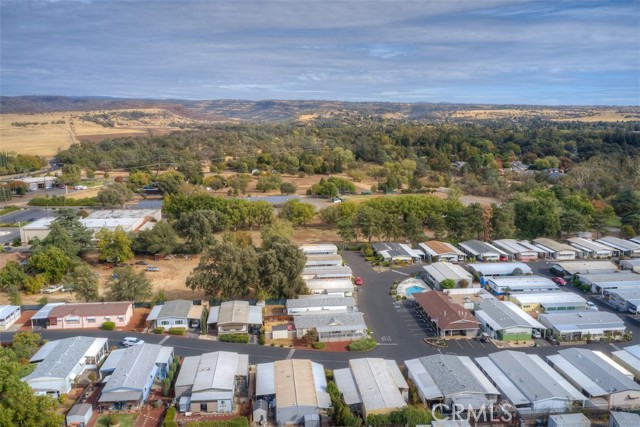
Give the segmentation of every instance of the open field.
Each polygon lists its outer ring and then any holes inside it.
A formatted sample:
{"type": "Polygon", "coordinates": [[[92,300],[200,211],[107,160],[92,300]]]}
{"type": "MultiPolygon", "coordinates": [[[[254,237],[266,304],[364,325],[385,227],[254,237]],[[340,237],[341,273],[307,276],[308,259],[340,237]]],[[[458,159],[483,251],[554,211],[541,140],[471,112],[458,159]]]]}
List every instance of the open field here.
{"type": "Polygon", "coordinates": [[[485,120],[535,118],[560,121],[570,121],[593,122],[603,121],[607,122],[626,121],[636,121],[640,120],[640,108],[634,107],[600,107],[550,108],[546,107],[536,108],[534,107],[528,108],[524,108],[501,109],[480,109],[460,110],[452,113],[450,117],[460,119],[485,120]]]}

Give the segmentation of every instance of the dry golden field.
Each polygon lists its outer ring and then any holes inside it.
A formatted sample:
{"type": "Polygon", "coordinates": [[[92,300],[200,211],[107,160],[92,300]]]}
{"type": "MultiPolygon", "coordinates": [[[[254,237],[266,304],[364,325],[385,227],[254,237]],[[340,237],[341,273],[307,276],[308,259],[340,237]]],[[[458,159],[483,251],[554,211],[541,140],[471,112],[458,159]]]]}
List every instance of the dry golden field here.
{"type": "Polygon", "coordinates": [[[450,115],[454,118],[462,118],[475,120],[506,119],[537,118],[560,121],[573,121],[592,122],[603,121],[607,122],[624,121],[636,121],[640,120],[640,108],[636,107],[576,107],[574,108],[534,108],[492,109],[477,109],[457,111],[450,115]]]}

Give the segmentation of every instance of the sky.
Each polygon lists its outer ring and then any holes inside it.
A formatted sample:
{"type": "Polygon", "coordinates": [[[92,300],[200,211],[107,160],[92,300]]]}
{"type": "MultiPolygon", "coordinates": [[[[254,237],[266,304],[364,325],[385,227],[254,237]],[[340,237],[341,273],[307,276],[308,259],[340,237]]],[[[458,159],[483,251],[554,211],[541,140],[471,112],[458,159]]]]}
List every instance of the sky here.
{"type": "Polygon", "coordinates": [[[0,96],[36,95],[103,96],[135,98],[218,99],[298,99],[364,101],[476,103],[554,105],[640,105],[640,0],[605,1],[601,0],[436,0],[355,0],[343,1],[281,0],[275,1],[223,0],[77,0],[0,0],[0,96]]]}

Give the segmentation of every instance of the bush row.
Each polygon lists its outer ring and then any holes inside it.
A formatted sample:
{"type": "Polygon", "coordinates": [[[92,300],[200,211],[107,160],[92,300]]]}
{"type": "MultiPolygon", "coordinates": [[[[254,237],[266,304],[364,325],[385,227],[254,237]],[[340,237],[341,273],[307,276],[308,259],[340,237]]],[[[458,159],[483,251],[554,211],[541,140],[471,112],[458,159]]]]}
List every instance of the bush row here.
{"type": "Polygon", "coordinates": [[[365,338],[351,342],[348,346],[349,351],[368,351],[373,349],[377,346],[377,342],[371,338],[365,338]]]}
{"type": "Polygon", "coordinates": [[[110,331],[115,330],[116,325],[115,322],[110,321],[106,321],[101,325],[101,329],[110,331]]]}
{"type": "Polygon", "coordinates": [[[100,205],[96,197],[82,198],[75,199],[71,198],[67,198],[64,196],[55,196],[51,197],[36,197],[31,199],[28,203],[29,206],[79,206],[96,207],[100,205]]]}
{"type": "Polygon", "coordinates": [[[249,342],[249,335],[247,334],[227,334],[219,336],[219,341],[223,342],[240,343],[245,343],[245,344],[249,342]]]}

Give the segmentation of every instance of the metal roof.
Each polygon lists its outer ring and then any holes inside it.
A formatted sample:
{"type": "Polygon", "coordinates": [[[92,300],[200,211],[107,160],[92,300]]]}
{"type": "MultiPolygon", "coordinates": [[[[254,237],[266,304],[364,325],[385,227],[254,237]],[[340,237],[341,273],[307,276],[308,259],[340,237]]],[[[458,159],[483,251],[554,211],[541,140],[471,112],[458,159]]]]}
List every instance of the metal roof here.
{"type": "Polygon", "coordinates": [[[55,303],[49,303],[47,304],[34,314],[31,318],[31,320],[37,320],[48,319],[49,317],[49,313],[57,306],[63,305],[67,303],[64,302],[59,302],[55,303]]]}
{"type": "Polygon", "coordinates": [[[126,349],[116,349],[111,352],[100,368],[100,372],[111,372],[115,370],[121,359],[126,349]]]}
{"type": "Polygon", "coordinates": [[[506,255],[503,251],[487,242],[483,242],[478,240],[470,240],[459,243],[459,246],[466,250],[475,255],[482,255],[489,254],[502,255],[506,255]]]}
{"type": "Polygon", "coordinates": [[[607,236],[597,240],[597,241],[613,248],[625,251],[640,251],[640,244],[631,241],[618,238],[611,236],[607,236]]]}
{"type": "Polygon", "coordinates": [[[314,278],[318,279],[345,278],[350,278],[353,274],[351,268],[347,266],[330,266],[328,267],[308,267],[304,268],[301,274],[303,276],[313,276],[308,278],[310,279],[314,278]]]}
{"type": "Polygon", "coordinates": [[[366,329],[363,312],[352,312],[350,313],[324,313],[318,314],[312,313],[302,316],[294,316],[294,325],[296,329],[305,329],[316,328],[318,332],[323,331],[335,330],[336,327],[346,327],[350,330],[357,329],[366,329]]]}
{"type": "MultiPolygon", "coordinates": [[[[277,405],[280,408],[295,406],[307,406],[323,408],[328,408],[330,405],[330,399],[326,391],[326,380],[323,367],[317,363],[302,359],[288,359],[273,362],[273,379],[277,405]]],[[[268,381],[269,378],[262,379],[268,381]]],[[[256,395],[262,395],[257,392],[256,395]]]]}
{"type": "Polygon", "coordinates": [[[586,305],[586,299],[579,295],[572,292],[533,292],[531,293],[519,293],[511,295],[511,299],[517,301],[522,304],[528,304],[537,303],[546,306],[551,306],[558,305],[562,306],[575,305],[586,305]]]}
{"type": "Polygon", "coordinates": [[[172,300],[170,301],[166,301],[163,305],[155,306],[154,308],[147,318],[148,321],[166,318],[187,318],[190,310],[193,305],[193,301],[183,300],[172,300]],[[160,309],[156,311],[156,307],[160,307],[160,309]]]}
{"type": "Polygon", "coordinates": [[[636,391],[640,391],[640,385],[615,368],[608,364],[603,363],[603,359],[589,350],[585,349],[571,348],[560,350],[557,355],[552,355],[547,357],[551,364],[566,377],[574,383],[579,384],[581,389],[585,391],[588,397],[595,397],[604,396],[614,393],[623,392],[631,390],[636,391]]]}
{"type": "Polygon", "coordinates": [[[356,305],[354,297],[326,297],[324,298],[314,298],[292,299],[288,299],[286,302],[286,308],[301,308],[324,307],[330,307],[343,306],[352,307],[356,305]]]}
{"type": "Polygon", "coordinates": [[[602,252],[607,252],[611,253],[612,251],[611,247],[607,246],[595,241],[578,237],[573,237],[566,240],[573,246],[579,249],[588,251],[601,253],[602,252]]]}
{"type": "Polygon", "coordinates": [[[46,351],[46,355],[31,374],[24,378],[25,381],[34,380],[40,378],[66,378],[83,359],[88,356],[94,356],[99,353],[100,349],[107,346],[107,338],[99,338],[78,336],[59,340],[55,346],[51,345],[46,351]]]}
{"type": "Polygon", "coordinates": [[[313,279],[305,280],[306,285],[309,290],[320,291],[353,291],[354,284],[350,278],[346,279],[313,279]]]}
{"type": "Polygon", "coordinates": [[[530,267],[526,264],[519,262],[495,262],[493,263],[475,263],[467,264],[467,268],[483,276],[502,275],[512,275],[515,269],[520,269],[523,275],[528,275],[533,273],[530,267]]]}
{"type": "Polygon", "coordinates": [[[515,239],[501,239],[493,241],[494,246],[496,246],[501,249],[511,254],[520,254],[529,252],[530,253],[539,253],[531,248],[523,245],[515,239]]]}
{"type": "Polygon", "coordinates": [[[353,405],[362,403],[362,400],[358,391],[352,372],[350,368],[339,369],[334,370],[334,378],[337,386],[343,396],[344,401],[348,405],[353,405]]]}
{"type": "Polygon", "coordinates": [[[519,244],[528,250],[535,252],[539,254],[547,254],[547,255],[553,252],[553,251],[546,249],[531,243],[531,242],[525,240],[521,240],[517,242],[519,244]]]}
{"type": "Polygon", "coordinates": [[[400,392],[399,388],[408,389],[408,386],[404,380],[402,384],[396,384],[397,375],[392,375],[390,370],[398,368],[396,363],[388,364],[386,360],[379,358],[365,358],[361,359],[350,359],[349,365],[361,399],[366,412],[382,409],[395,408],[401,408],[407,405],[400,392]]]}
{"type": "Polygon", "coordinates": [[[549,290],[559,290],[559,286],[549,279],[541,276],[510,276],[508,277],[498,277],[488,278],[486,283],[494,286],[497,288],[509,288],[510,291],[515,292],[526,289],[536,290],[534,289],[549,290]]]}
{"type": "Polygon", "coordinates": [[[229,302],[224,302],[219,306],[211,307],[207,320],[207,324],[217,324],[221,325],[234,324],[263,324],[262,308],[257,306],[250,306],[248,301],[227,301],[229,302]]]}
{"type": "Polygon", "coordinates": [[[575,248],[566,244],[555,241],[551,239],[545,238],[538,238],[533,240],[533,242],[544,249],[548,249],[553,252],[568,252],[577,253],[575,248]]]}
{"type": "MultiPolygon", "coordinates": [[[[149,377],[155,368],[159,356],[163,348],[161,345],[144,343],[146,344],[132,346],[126,349],[121,357],[119,363],[104,388],[103,394],[99,401],[109,401],[104,395],[121,389],[130,390],[143,389],[149,377]]],[[[130,400],[128,399],[116,399],[119,400],[130,400]]],[[[115,393],[120,395],[121,393],[115,393]]]]}
{"type": "Polygon", "coordinates": [[[475,316],[485,321],[491,325],[495,331],[518,327],[529,328],[546,329],[543,325],[538,322],[513,303],[502,301],[495,299],[485,299],[475,304],[475,316]]]}
{"type": "Polygon", "coordinates": [[[19,306],[7,305],[0,305],[0,320],[3,320],[7,318],[11,315],[16,311],[20,311],[20,307],[19,306]]]}
{"type": "Polygon", "coordinates": [[[415,380],[417,385],[428,400],[438,399],[464,393],[492,394],[498,396],[499,392],[474,364],[470,357],[439,354],[406,361],[405,365],[415,380]]]}
{"type": "Polygon", "coordinates": [[[610,261],[565,261],[553,263],[557,265],[565,271],[572,275],[582,273],[586,274],[589,273],[611,273],[617,271],[618,269],[616,265],[610,261]]]}
{"type": "Polygon", "coordinates": [[[337,254],[321,254],[319,255],[307,255],[306,260],[305,267],[322,266],[342,266],[343,260],[341,256],[337,254]]]}
{"type": "Polygon", "coordinates": [[[538,318],[540,322],[548,327],[563,333],[567,333],[576,332],[600,334],[604,331],[616,330],[623,331],[626,329],[624,322],[616,315],[608,312],[598,311],[584,311],[582,312],[560,313],[559,312],[539,314],[538,318]]]}
{"type": "Polygon", "coordinates": [[[303,245],[298,248],[302,250],[305,255],[319,254],[337,254],[338,249],[336,245],[332,244],[317,244],[313,245],[303,245]]]}
{"type": "Polygon", "coordinates": [[[578,277],[581,281],[601,287],[608,286],[613,286],[628,285],[640,287],[640,275],[629,271],[621,271],[621,272],[602,274],[579,274],[578,277]]]}
{"type": "Polygon", "coordinates": [[[462,267],[459,265],[446,262],[436,262],[423,267],[426,273],[436,281],[439,283],[446,279],[452,279],[456,281],[463,280],[467,280],[470,285],[473,280],[473,276],[462,267]]]}
{"type": "Polygon", "coordinates": [[[616,427],[637,427],[640,423],[640,415],[635,413],[610,411],[610,416],[615,422],[616,427]]]}
{"type": "Polygon", "coordinates": [[[625,365],[629,368],[637,372],[640,372],[640,345],[636,345],[628,347],[612,352],[615,359],[616,359],[625,365]]]}
{"type": "Polygon", "coordinates": [[[466,256],[466,254],[451,244],[451,243],[439,241],[431,240],[426,242],[420,243],[418,245],[421,250],[426,253],[432,256],[451,254],[459,256],[466,256]]]}
{"type": "Polygon", "coordinates": [[[69,411],[66,416],[68,417],[71,416],[84,416],[89,413],[93,410],[91,404],[82,404],[78,403],[80,404],[75,404],[69,411]]]}

